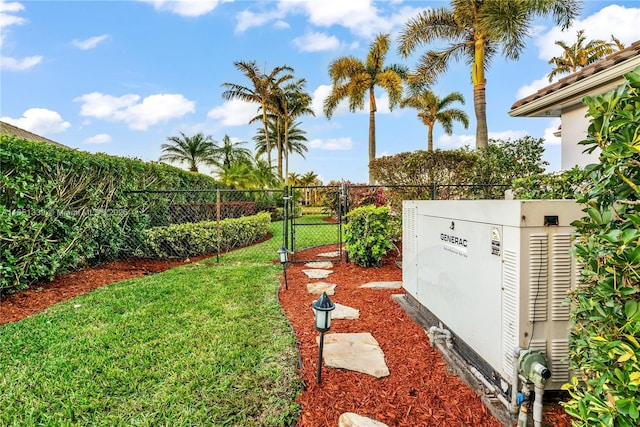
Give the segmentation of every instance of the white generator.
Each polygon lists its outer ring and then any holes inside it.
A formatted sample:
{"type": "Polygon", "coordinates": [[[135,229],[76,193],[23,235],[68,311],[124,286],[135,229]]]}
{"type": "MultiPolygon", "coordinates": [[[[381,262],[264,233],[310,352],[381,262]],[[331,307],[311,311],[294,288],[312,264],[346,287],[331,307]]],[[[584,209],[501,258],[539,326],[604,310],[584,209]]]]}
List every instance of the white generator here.
{"type": "Polygon", "coordinates": [[[566,301],[567,292],[578,284],[579,271],[571,252],[573,227],[569,224],[583,216],[580,205],[573,200],[462,200],[440,201],[403,201],[403,238],[402,253],[403,285],[406,291],[454,336],[454,348],[458,350],[488,378],[505,391],[504,383],[513,384],[514,369],[514,348],[537,350],[546,355],[551,376],[546,384],[546,390],[557,390],[570,379],[568,337],[570,308],[566,301]]]}

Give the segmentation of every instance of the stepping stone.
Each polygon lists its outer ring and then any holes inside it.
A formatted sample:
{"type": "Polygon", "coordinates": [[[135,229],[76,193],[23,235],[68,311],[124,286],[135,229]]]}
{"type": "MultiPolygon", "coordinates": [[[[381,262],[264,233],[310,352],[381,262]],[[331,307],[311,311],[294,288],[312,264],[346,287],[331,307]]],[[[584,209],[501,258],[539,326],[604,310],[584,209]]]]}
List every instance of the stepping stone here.
{"type": "Polygon", "coordinates": [[[332,319],[338,319],[355,320],[359,318],[359,310],[354,308],[335,303],[335,308],[332,314],[332,319]]]}
{"type": "MultiPolygon", "coordinates": [[[[379,378],[391,375],[384,359],[384,354],[380,348],[378,343],[369,332],[366,333],[335,333],[325,335],[324,340],[323,358],[325,366],[332,368],[344,369],[358,372],[370,375],[379,378]]],[[[319,344],[319,335],[315,340],[319,344]]]]}
{"type": "Polygon", "coordinates": [[[329,261],[316,261],[314,262],[310,262],[305,264],[305,266],[314,269],[329,269],[333,268],[333,263],[329,261]]]}
{"type": "Polygon", "coordinates": [[[378,290],[383,289],[397,289],[402,288],[402,281],[383,281],[379,282],[371,282],[360,286],[360,288],[366,288],[378,290]]]}
{"type": "Polygon", "coordinates": [[[301,271],[309,278],[314,279],[324,279],[328,277],[333,272],[332,270],[318,269],[306,269],[301,271]]]}
{"type": "Polygon", "coordinates": [[[325,282],[316,282],[307,284],[307,289],[309,294],[315,294],[320,295],[325,292],[329,295],[335,295],[335,287],[338,285],[334,284],[325,282]]]}
{"type": "Polygon", "coordinates": [[[340,252],[338,251],[332,251],[334,252],[329,252],[321,253],[317,255],[318,257],[331,258],[336,258],[340,256],[340,252]]]}
{"type": "Polygon", "coordinates": [[[359,415],[355,413],[349,412],[340,415],[338,422],[338,427],[388,427],[388,425],[373,419],[359,415]]]}

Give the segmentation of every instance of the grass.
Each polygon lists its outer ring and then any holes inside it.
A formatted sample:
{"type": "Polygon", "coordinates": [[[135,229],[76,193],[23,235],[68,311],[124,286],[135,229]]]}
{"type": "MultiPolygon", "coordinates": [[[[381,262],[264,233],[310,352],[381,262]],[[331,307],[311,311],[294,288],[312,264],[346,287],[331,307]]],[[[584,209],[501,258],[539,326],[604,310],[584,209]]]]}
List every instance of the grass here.
{"type": "MultiPolygon", "coordinates": [[[[297,416],[298,409],[294,402],[302,385],[296,377],[295,370],[297,357],[293,332],[278,303],[276,295],[282,267],[272,262],[281,243],[278,237],[260,244],[225,254],[218,265],[213,258],[153,275],[112,284],[56,305],[41,313],[18,322],[0,326],[0,425],[30,426],[93,425],[189,426],[198,425],[233,426],[268,426],[289,425],[297,416]]],[[[282,224],[274,222],[272,232],[279,237],[282,224]]]]}

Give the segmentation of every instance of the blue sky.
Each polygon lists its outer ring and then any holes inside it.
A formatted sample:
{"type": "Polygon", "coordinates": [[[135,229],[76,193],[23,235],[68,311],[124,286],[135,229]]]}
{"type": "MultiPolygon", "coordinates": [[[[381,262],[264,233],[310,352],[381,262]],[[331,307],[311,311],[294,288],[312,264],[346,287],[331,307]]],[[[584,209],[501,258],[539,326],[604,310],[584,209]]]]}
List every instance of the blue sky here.
{"type": "MultiPolygon", "coordinates": [[[[296,78],[306,78],[308,92],[313,95],[316,117],[302,117],[302,127],[307,133],[309,150],[305,159],[292,155],[289,170],[301,174],[314,170],[325,183],[331,180],[367,181],[368,105],[358,114],[339,107],[330,121],[322,115],[322,102],[330,90],[328,63],[341,56],[352,55],[364,60],[373,37],[380,32],[391,33],[392,47],[385,63],[401,63],[413,68],[422,50],[406,60],[396,55],[397,35],[404,23],[425,8],[447,6],[449,1],[290,0],[286,1],[15,1],[0,1],[0,119],[78,149],[157,161],[167,136],[203,132],[220,142],[226,134],[254,149],[253,137],[259,125],[246,124],[256,113],[257,105],[222,100],[222,82],[250,84],[234,66],[233,61],[255,61],[267,72],[280,65],[293,66],[296,78]]],[[[512,118],[507,115],[513,102],[548,84],[549,58],[560,53],[553,41],[575,42],[577,29],[585,29],[587,39],[610,39],[611,33],[627,45],[640,38],[640,1],[585,1],[580,17],[564,34],[548,20],[536,21],[520,61],[494,60],[487,74],[487,105],[489,133],[491,138],[517,138],[526,135],[546,139],[545,159],[550,162],[549,170],[559,170],[559,139],[552,136],[559,123],[558,119],[512,118]]],[[[377,138],[377,157],[426,148],[427,128],[417,119],[415,109],[389,109],[384,92],[378,89],[377,138]]],[[[448,72],[432,88],[442,96],[459,90],[467,101],[463,108],[472,120],[468,130],[457,124],[451,137],[438,126],[434,129],[435,148],[446,149],[475,145],[475,121],[469,69],[464,63],[452,63],[448,72]]]]}

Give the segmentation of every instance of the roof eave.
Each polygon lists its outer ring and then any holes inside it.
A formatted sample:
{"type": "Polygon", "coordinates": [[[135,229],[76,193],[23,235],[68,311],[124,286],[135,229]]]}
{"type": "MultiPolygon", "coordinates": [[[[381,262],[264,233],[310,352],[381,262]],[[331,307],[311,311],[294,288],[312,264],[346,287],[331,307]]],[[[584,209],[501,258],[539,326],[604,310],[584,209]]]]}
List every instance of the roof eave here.
{"type": "Polygon", "coordinates": [[[571,105],[576,105],[580,103],[583,96],[593,93],[597,89],[601,89],[601,94],[610,89],[609,86],[616,86],[615,81],[625,74],[632,71],[640,65],[640,57],[636,56],[597,73],[593,75],[578,81],[512,109],[508,112],[511,117],[559,117],[561,112],[559,107],[565,108],[571,105]]]}

